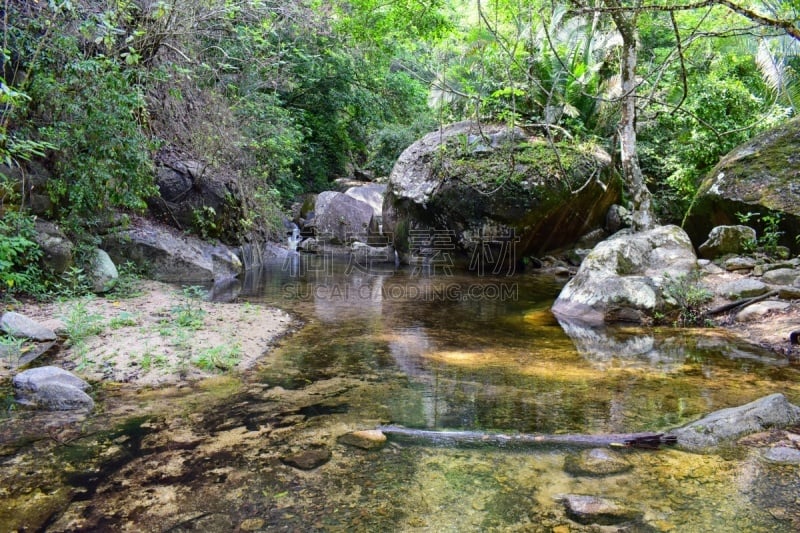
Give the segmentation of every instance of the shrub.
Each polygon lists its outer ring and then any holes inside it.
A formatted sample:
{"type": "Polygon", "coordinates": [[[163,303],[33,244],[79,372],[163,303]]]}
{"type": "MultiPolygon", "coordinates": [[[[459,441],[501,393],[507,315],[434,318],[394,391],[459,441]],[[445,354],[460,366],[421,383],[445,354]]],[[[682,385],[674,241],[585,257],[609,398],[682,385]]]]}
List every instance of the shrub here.
{"type": "Polygon", "coordinates": [[[42,252],[39,246],[35,241],[34,218],[16,211],[11,211],[4,214],[0,220],[0,293],[9,294],[16,292],[24,292],[35,293],[40,292],[41,287],[40,283],[41,273],[39,262],[42,252]]]}
{"type": "Polygon", "coordinates": [[[713,294],[700,282],[700,272],[694,271],[688,274],[672,277],[668,274],[664,274],[664,282],[662,286],[662,293],[665,299],[677,308],[677,316],[673,325],[684,327],[704,325],[703,305],[712,299],[713,294]]]}
{"type": "Polygon", "coordinates": [[[118,207],[139,210],[146,208],[145,199],[157,194],[150,151],[155,148],[143,131],[139,119],[146,115],[144,98],[141,89],[131,82],[131,73],[124,72],[116,62],[108,58],[98,57],[69,62],[62,70],[38,72],[31,86],[31,95],[38,104],[38,114],[48,120],[40,130],[45,140],[58,148],[55,158],[55,178],[48,182],[48,192],[61,215],[94,222],[111,207],[118,207]]]}

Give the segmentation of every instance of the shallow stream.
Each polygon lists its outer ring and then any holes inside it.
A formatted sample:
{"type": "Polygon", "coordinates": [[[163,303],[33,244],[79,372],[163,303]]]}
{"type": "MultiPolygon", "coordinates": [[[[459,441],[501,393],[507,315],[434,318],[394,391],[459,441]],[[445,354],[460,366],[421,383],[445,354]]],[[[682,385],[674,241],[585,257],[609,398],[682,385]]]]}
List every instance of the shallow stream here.
{"type": "Polygon", "coordinates": [[[105,391],[105,411],[82,425],[75,437],[57,434],[49,441],[17,442],[3,463],[4,482],[28,486],[27,491],[4,488],[10,511],[0,513],[0,525],[52,531],[94,530],[133,531],[597,531],[597,525],[582,525],[567,515],[560,498],[567,493],[612,499],[633,512],[632,517],[611,531],[796,531],[800,525],[800,467],[768,463],[757,448],[731,448],[712,455],[689,454],[674,449],[618,451],[632,469],[602,477],[566,473],[564,458],[580,451],[568,448],[516,449],[474,446],[463,448],[393,442],[376,452],[337,443],[343,433],[390,423],[415,428],[516,433],[618,433],[669,429],[721,408],[740,405],[773,392],[782,392],[794,403],[800,402],[800,372],[782,359],[713,330],[627,329],[595,331],[557,322],[547,310],[561,285],[553,278],[528,274],[504,277],[461,276],[447,271],[396,270],[300,261],[272,265],[246,278],[238,300],[281,307],[297,314],[305,325],[285,340],[244,381],[221,379],[190,388],[136,394],[105,391]],[[323,457],[321,466],[305,471],[285,464],[287,456],[309,453],[323,457]]]}

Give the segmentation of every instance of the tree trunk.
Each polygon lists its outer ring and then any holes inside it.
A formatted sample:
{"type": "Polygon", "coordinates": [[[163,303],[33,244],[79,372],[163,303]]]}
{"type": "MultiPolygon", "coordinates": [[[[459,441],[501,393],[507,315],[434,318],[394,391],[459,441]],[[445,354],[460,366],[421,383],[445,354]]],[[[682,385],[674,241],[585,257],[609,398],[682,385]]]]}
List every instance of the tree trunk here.
{"type": "MultiPolygon", "coordinates": [[[[634,9],[630,11],[615,10],[610,13],[623,40],[620,69],[621,77],[621,115],[619,127],[620,155],[623,174],[632,206],[632,223],[635,230],[639,231],[649,229],[655,226],[655,218],[652,210],[651,195],[647,187],[639,164],[637,152],[636,121],[637,86],[636,69],[638,57],[637,50],[637,29],[636,25],[637,13],[634,9]]],[[[619,2],[615,0],[605,0],[608,7],[619,8],[619,2]]]]}
{"type": "Polygon", "coordinates": [[[676,437],[652,432],[639,433],[590,435],[578,434],[559,434],[555,435],[537,434],[510,434],[488,433],[476,431],[441,431],[406,428],[401,426],[381,426],[377,428],[389,438],[414,444],[443,445],[466,447],[475,447],[492,446],[518,448],[531,448],[553,446],[590,447],[616,446],[649,449],[656,449],[663,445],[672,445],[676,443],[676,437]]]}

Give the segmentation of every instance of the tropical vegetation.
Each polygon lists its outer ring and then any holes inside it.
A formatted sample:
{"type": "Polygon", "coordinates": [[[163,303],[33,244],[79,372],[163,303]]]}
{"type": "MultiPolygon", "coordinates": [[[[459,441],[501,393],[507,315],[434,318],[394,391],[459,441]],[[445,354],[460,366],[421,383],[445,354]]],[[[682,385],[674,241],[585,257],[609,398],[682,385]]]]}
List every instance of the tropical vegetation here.
{"type": "MultiPolygon", "coordinates": [[[[154,163],[160,150],[178,149],[238,176],[243,203],[224,238],[234,241],[254,232],[267,235],[279,227],[281,213],[304,192],[324,190],[335,179],[358,170],[386,176],[400,152],[422,134],[444,123],[465,119],[504,122],[529,128],[550,140],[577,139],[592,142],[617,155],[634,209],[679,223],[690,204],[699,178],[727,151],[757,133],[795,115],[800,104],[800,4],[793,0],[676,2],[605,0],[546,2],[542,0],[336,0],[332,2],[259,0],[48,0],[3,0],[0,108],[0,284],[5,292],[42,290],[46,279],[31,232],[33,216],[25,203],[26,171],[32,163],[44,165],[52,176],[45,185],[51,204],[47,215],[69,229],[73,238],[87,240],[111,213],[143,211],[158,191],[154,185],[154,163]]],[[[218,226],[198,212],[196,232],[209,235],[218,226]]]]}

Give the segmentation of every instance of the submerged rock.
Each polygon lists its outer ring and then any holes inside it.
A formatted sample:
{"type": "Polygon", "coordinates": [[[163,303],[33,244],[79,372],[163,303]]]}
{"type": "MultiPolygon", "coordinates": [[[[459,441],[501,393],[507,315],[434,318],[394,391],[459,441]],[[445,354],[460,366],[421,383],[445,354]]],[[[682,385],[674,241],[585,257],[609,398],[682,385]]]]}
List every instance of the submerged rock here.
{"type": "Polygon", "coordinates": [[[632,465],[623,457],[614,451],[603,448],[595,448],[568,455],[565,459],[564,470],[568,473],[577,476],[607,476],[622,473],[632,469],[632,465]]]}
{"type": "Polygon", "coordinates": [[[338,440],[340,443],[356,447],[367,450],[372,450],[382,448],[388,439],[385,434],[379,430],[363,430],[361,431],[356,431],[342,435],[338,440]]]}
{"type": "Polygon", "coordinates": [[[633,520],[639,517],[641,513],[614,500],[588,495],[567,495],[562,498],[567,514],[570,519],[582,524],[614,525],[633,520]]]}
{"type": "Polygon", "coordinates": [[[796,448],[785,446],[775,446],[777,447],[770,448],[764,453],[763,458],[769,462],[779,464],[789,464],[796,465],[800,464],[800,451],[796,448]]]}
{"type": "Polygon", "coordinates": [[[767,429],[785,427],[798,423],[800,419],[800,407],[790,403],[783,394],[775,393],[739,407],[729,408],[714,412],[700,420],[678,429],[671,431],[670,434],[676,436],[679,446],[690,451],[704,451],[749,434],[760,432],[767,429]]]}
{"type": "Polygon", "coordinates": [[[319,448],[313,448],[281,457],[280,461],[289,466],[303,470],[312,470],[328,462],[331,458],[332,454],[328,448],[321,447],[319,448]]]}
{"type": "Polygon", "coordinates": [[[80,409],[93,410],[94,402],[85,391],[90,389],[89,384],[68,371],[52,366],[44,366],[23,371],[15,376],[12,381],[17,401],[22,404],[42,409],[57,410],[76,410],[80,409]]]}

